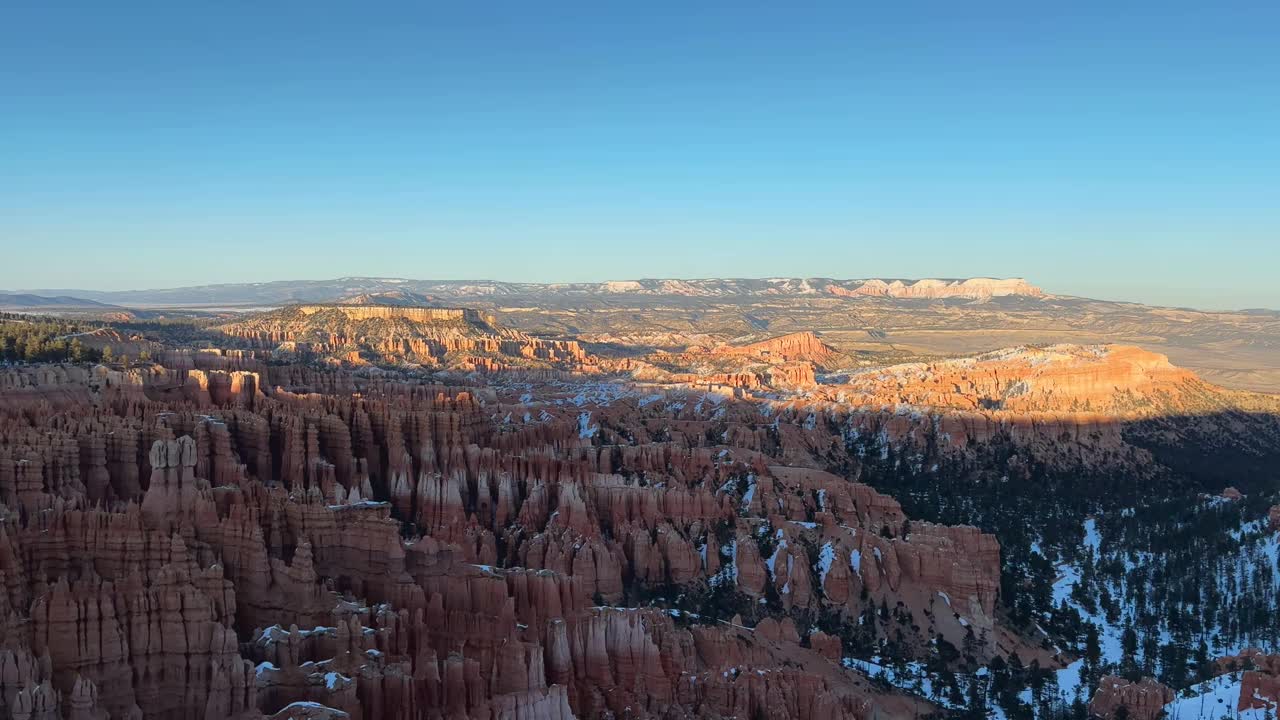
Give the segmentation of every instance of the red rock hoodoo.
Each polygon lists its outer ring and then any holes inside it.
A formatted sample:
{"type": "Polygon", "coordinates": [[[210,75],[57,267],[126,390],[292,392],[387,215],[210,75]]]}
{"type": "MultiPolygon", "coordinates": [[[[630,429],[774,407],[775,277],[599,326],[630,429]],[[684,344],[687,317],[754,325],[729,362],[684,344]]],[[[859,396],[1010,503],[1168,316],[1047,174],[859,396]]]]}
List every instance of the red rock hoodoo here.
{"type": "MultiPolygon", "coordinates": [[[[876,687],[860,672],[842,667],[842,638],[790,617],[873,618],[882,605],[911,620],[904,647],[924,647],[943,636],[985,658],[997,653],[999,548],[993,537],[970,528],[910,523],[894,500],[854,481],[761,452],[776,436],[796,455],[806,448],[768,405],[681,387],[665,394],[621,383],[607,391],[588,383],[497,381],[475,387],[209,354],[127,370],[68,366],[0,371],[0,714],[15,717],[241,718],[284,717],[416,718],[758,716],[811,719],[919,716],[930,710],[922,701],[876,687]]],[[[815,349],[803,338],[779,346],[788,361],[815,349]]],[[[794,433],[820,433],[796,415],[794,433]]]]}
{"type": "Polygon", "coordinates": [[[1130,682],[1118,677],[1109,675],[1102,677],[1095,695],[1089,703],[1089,712],[1092,717],[1108,720],[1117,716],[1119,709],[1123,706],[1127,711],[1127,717],[1137,720],[1155,720],[1162,715],[1165,705],[1172,701],[1176,695],[1172,689],[1150,678],[1145,678],[1139,682],[1130,682]]]}

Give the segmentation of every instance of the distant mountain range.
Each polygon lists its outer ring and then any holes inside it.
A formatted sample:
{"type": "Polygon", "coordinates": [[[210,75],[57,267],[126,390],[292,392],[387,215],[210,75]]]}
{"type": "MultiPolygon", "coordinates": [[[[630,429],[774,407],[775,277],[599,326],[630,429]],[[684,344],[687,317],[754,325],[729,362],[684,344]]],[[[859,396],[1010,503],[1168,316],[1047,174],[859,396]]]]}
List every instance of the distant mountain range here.
{"type": "Polygon", "coordinates": [[[16,294],[0,293],[0,308],[25,309],[48,308],[106,308],[111,306],[105,303],[66,295],[60,295],[50,296],[26,293],[16,294]]]}
{"type": "Polygon", "coordinates": [[[99,302],[127,306],[176,306],[267,305],[303,302],[334,302],[356,297],[402,293],[418,300],[453,301],[475,298],[518,297],[662,296],[707,297],[871,296],[924,299],[961,299],[978,300],[1008,296],[1036,298],[1046,297],[1041,289],[1021,279],[850,279],[814,278],[730,279],[649,279],[587,283],[513,283],[483,280],[451,281],[350,277],[332,280],[226,284],[147,290],[110,291],[74,290],[30,290],[33,295],[77,296],[99,302]]]}

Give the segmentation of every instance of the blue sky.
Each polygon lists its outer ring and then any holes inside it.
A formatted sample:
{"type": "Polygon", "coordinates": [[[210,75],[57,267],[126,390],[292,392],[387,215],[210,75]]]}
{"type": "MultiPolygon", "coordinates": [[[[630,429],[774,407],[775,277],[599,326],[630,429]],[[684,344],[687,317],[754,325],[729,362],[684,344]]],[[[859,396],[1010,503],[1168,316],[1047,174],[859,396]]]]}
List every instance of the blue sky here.
{"type": "Polygon", "coordinates": [[[1280,2],[1235,3],[874,3],[790,4],[642,3],[286,3],[6,3],[0,19],[0,288],[76,287],[108,289],[355,275],[567,281],[652,277],[761,276],[909,277],[1024,276],[1054,292],[1192,306],[1280,308],[1280,2]]]}

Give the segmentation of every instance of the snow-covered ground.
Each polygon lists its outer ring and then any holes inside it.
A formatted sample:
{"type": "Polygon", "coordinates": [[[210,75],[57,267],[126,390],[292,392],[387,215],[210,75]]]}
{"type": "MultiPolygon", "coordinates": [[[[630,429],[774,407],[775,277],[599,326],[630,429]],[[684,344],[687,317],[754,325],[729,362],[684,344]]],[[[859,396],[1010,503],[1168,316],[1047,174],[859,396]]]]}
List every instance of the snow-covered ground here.
{"type": "Polygon", "coordinates": [[[579,439],[589,439],[594,437],[599,431],[599,426],[591,424],[592,413],[584,411],[580,413],[578,419],[579,439]]]}
{"type": "MultiPolygon", "coordinates": [[[[1108,543],[1096,518],[1089,518],[1083,522],[1083,553],[1077,561],[1059,564],[1052,590],[1053,605],[1074,608],[1083,620],[1098,627],[1099,666],[1115,668],[1123,659],[1123,637],[1125,628],[1135,625],[1134,597],[1149,590],[1128,586],[1143,574],[1133,572],[1154,561],[1150,553],[1123,550],[1108,543]],[[1098,597],[1103,586],[1120,607],[1110,620],[1098,597]],[[1125,570],[1117,576],[1099,571],[1104,562],[1114,567],[1118,561],[1125,570]],[[1081,603],[1083,592],[1092,592],[1093,603],[1081,603]],[[1091,588],[1080,587],[1090,576],[1094,580],[1091,588]]],[[[1215,583],[1224,602],[1260,591],[1259,584],[1270,583],[1280,589],[1280,534],[1265,532],[1265,520],[1246,523],[1241,529],[1230,534],[1236,541],[1245,541],[1238,552],[1218,557],[1211,566],[1217,574],[1215,583]],[[1271,577],[1257,580],[1256,569],[1261,562],[1271,567],[1271,577]]],[[[1261,720],[1278,716],[1274,709],[1269,716],[1262,710],[1237,712],[1240,694],[1240,674],[1234,672],[1180,691],[1176,700],[1166,706],[1167,720],[1261,720]]],[[[866,659],[845,658],[844,665],[947,708],[958,709],[964,705],[955,698],[934,694],[938,683],[920,663],[909,663],[896,669],[883,664],[878,658],[866,659]]],[[[1038,703],[1029,687],[1017,695],[1036,714],[1045,704],[1068,708],[1075,701],[1089,702],[1084,659],[1079,659],[1056,671],[1054,681],[1045,686],[1045,691],[1056,693],[1057,697],[1041,695],[1038,703]]],[[[1276,652],[1275,639],[1255,637],[1224,639],[1210,632],[1210,658],[1237,653],[1250,646],[1276,652]]],[[[971,684],[986,676],[986,667],[971,675],[956,672],[956,681],[966,699],[971,684]]],[[[988,698],[988,717],[1003,720],[1005,714],[993,697],[988,698]]],[[[1160,644],[1171,642],[1172,634],[1166,625],[1159,629],[1160,644]]],[[[1032,550],[1042,553],[1037,542],[1032,550]]]]}
{"type": "MultiPolygon", "coordinates": [[[[1095,612],[1090,612],[1073,597],[1073,591],[1083,578],[1081,565],[1061,564],[1057,569],[1058,575],[1053,587],[1053,603],[1075,608],[1083,619],[1097,625],[1101,663],[1118,664],[1123,658],[1122,636],[1126,625],[1133,622],[1132,607],[1124,606],[1117,622],[1110,621],[1101,607],[1095,603],[1095,612]]],[[[1168,707],[1169,716],[1175,719],[1175,710],[1184,720],[1217,720],[1225,715],[1213,709],[1229,705],[1230,714],[1225,716],[1234,718],[1239,696],[1239,683],[1216,679],[1189,690],[1196,694],[1177,700],[1168,707]]],[[[1234,584],[1225,580],[1228,573],[1238,579],[1248,577],[1250,567],[1259,554],[1269,559],[1274,574],[1272,584],[1280,587],[1280,570],[1276,567],[1280,556],[1280,535],[1272,533],[1262,537],[1255,543],[1245,545],[1237,557],[1225,559],[1217,584],[1224,598],[1230,599],[1234,584]]],[[[1081,658],[1057,672],[1058,687],[1064,701],[1070,702],[1085,689],[1081,687],[1084,662],[1081,658]]],[[[1095,518],[1084,520],[1084,545],[1089,551],[1086,560],[1097,564],[1111,552],[1106,548],[1095,518]]],[[[1235,654],[1249,647],[1268,645],[1263,638],[1244,638],[1235,642],[1223,643],[1214,648],[1213,657],[1235,654]]],[[[1129,598],[1126,576],[1107,586],[1113,598],[1129,598]]],[[[1247,534],[1256,534],[1262,530],[1264,521],[1255,521],[1232,533],[1237,542],[1247,534]]],[[[1147,559],[1139,553],[1129,553],[1122,559],[1127,571],[1132,571],[1147,559]]],[[[1171,636],[1167,629],[1161,629],[1161,642],[1168,642],[1171,636]]],[[[1234,590],[1248,592],[1248,586],[1234,590]]]]}
{"type": "Polygon", "coordinates": [[[847,668],[858,670],[869,677],[883,681],[892,686],[920,696],[945,707],[955,709],[963,706],[950,699],[935,692],[932,679],[922,662],[905,663],[905,667],[897,670],[881,663],[879,656],[868,660],[844,658],[841,663],[847,668]]]}
{"type": "MultiPolygon", "coordinates": [[[[1075,608],[1082,618],[1098,626],[1101,661],[1105,663],[1119,663],[1123,654],[1121,637],[1123,630],[1123,623],[1110,623],[1100,608],[1091,613],[1072,598],[1073,591],[1080,584],[1083,574],[1078,566],[1064,564],[1057,566],[1057,578],[1053,585],[1053,601],[1056,606],[1066,605],[1075,608]]],[[[1064,702],[1071,702],[1082,694],[1081,686],[1084,662],[1081,658],[1057,672],[1058,687],[1064,702]]],[[[1083,521],[1084,546],[1090,550],[1089,558],[1095,560],[1100,557],[1102,542],[1096,519],[1090,518],[1083,521]]]]}
{"type": "Polygon", "coordinates": [[[1239,673],[1231,673],[1213,679],[1192,688],[1192,695],[1180,698],[1165,706],[1167,720],[1220,720],[1224,718],[1244,720],[1264,720],[1267,712],[1261,709],[1238,712],[1241,685],[1239,673]]]}

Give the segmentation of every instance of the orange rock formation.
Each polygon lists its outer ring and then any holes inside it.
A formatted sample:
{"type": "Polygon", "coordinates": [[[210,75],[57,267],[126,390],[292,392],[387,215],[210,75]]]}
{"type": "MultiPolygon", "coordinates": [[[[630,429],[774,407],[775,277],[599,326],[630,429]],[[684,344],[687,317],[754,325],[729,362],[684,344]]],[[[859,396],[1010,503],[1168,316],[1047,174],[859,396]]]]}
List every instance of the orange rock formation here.
{"type": "Polygon", "coordinates": [[[0,375],[0,713],[15,717],[243,718],[300,716],[365,718],[770,716],[813,719],[917,716],[929,710],[916,700],[886,692],[840,664],[840,639],[786,619],[792,609],[856,618],[871,604],[887,603],[914,617],[922,645],[932,632],[959,644],[969,631],[982,636],[982,654],[995,653],[999,547],[978,530],[909,523],[894,500],[825,471],[776,464],[756,449],[770,433],[762,405],[709,394],[699,403],[563,397],[554,383],[515,394],[236,359],[242,369],[211,369],[226,360],[185,357],[186,367],[24,369],[0,375]],[[669,586],[701,601],[696,613],[637,606],[669,586]]]}
{"type": "Polygon", "coordinates": [[[1137,720],[1156,720],[1163,712],[1164,706],[1173,700],[1175,695],[1172,689],[1150,678],[1145,678],[1140,682],[1130,682],[1118,677],[1109,675],[1103,677],[1095,694],[1089,704],[1089,712],[1092,717],[1109,720],[1114,717],[1121,706],[1127,709],[1128,717],[1137,720]]]}

